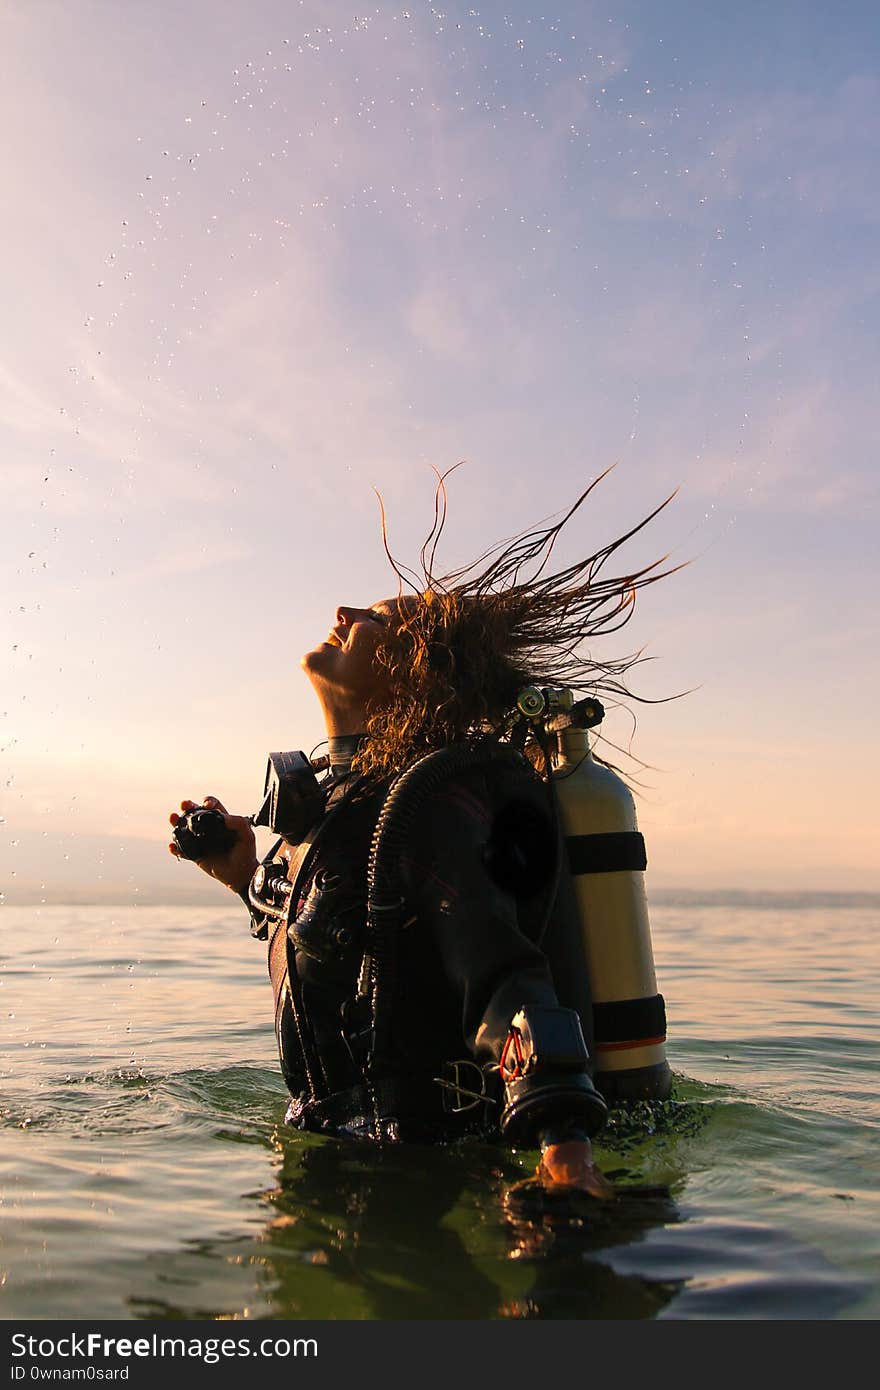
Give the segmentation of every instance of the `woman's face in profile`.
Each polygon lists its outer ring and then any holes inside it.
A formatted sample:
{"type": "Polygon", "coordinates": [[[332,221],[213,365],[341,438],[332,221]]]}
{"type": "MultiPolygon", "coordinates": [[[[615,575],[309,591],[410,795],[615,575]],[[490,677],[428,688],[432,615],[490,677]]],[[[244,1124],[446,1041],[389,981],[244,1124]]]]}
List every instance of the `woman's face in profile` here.
{"type": "Polygon", "coordinates": [[[381,601],[366,608],[341,605],[336,611],[336,620],[326,639],[302,657],[300,665],[318,692],[330,692],[361,702],[381,696],[390,679],[388,674],[376,661],[377,648],[389,635],[389,627],[396,626],[400,616],[399,599],[381,601]]]}

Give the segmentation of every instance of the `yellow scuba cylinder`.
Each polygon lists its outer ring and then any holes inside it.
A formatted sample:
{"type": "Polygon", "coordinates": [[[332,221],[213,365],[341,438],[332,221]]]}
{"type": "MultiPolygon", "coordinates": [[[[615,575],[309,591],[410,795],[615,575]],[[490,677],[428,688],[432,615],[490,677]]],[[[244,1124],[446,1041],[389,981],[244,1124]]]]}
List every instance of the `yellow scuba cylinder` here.
{"type": "MultiPolygon", "coordinates": [[[[643,839],[638,829],[633,795],[621,777],[592,757],[587,727],[600,721],[603,711],[597,700],[574,705],[570,690],[539,691],[533,687],[520,693],[519,712],[536,722],[538,696],[543,696],[543,725],[557,739],[551,779],[565,843],[563,869],[569,870],[578,926],[579,945],[575,951],[586,968],[592,1005],[594,1082],[609,1103],[636,1098],[663,1099],[670,1093],[671,1073],[665,1054],[666,1025],[664,1000],[657,989],[644,880],[646,857],[643,839]]],[[[567,942],[564,968],[569,985],[572,980],[572,941],[567,942]]],[[[553,951],[548,952],[555,975],[553,951]]]]}

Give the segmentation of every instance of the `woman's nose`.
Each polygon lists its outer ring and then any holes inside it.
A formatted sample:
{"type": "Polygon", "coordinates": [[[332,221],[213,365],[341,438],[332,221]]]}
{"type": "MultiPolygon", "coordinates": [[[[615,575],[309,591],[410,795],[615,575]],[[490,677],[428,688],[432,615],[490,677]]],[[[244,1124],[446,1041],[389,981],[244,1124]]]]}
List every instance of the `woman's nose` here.
{"type": "Polygon", "coordinates": [[[356,610],[348,607],[341,606],[337,608],[336,617],[337,624],[346,626],[352,624],[356,610]]]}

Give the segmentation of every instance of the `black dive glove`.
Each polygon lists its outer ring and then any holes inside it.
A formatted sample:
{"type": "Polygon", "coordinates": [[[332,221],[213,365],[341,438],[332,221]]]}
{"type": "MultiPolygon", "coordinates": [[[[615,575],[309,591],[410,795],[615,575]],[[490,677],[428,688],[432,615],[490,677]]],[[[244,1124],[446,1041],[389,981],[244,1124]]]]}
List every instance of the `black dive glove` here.
{"type": "Polygon", "coordinates": [[[513,1144],[528,1146],[559,1141],[548,1136],[591,1137],[603,1126],[607,1113],[605,1102],[587,1074],[588,1055],[577,1013],[567,1009],[530,1006],[522,1009],[514,1016],[500,1060],[500,1069],[505,1088],[505,1104],[500,1120],[501,1133],[513,1144]]]}

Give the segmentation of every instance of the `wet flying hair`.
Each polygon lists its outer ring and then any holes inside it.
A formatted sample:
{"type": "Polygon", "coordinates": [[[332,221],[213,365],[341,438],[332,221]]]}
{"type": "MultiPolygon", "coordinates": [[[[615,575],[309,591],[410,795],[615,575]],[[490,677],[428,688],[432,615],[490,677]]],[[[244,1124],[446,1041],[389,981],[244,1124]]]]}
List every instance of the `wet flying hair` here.
{"type": "Polygon", "coordinates": [[[383,545],[400,584],[397,614],[392,617],[375,659],[391,676],[392,696],[367,713],[368,740],[356,757],[355,768],[375,778],[391,776],[422,755],[460,739],[500,731],[523,686],[568,686],[578,692],[635,699],[625,682],[626,673],[642,659],[640,651],[620,659],[599,658],[583,646],[619,630],[631,619],[638,590],[675,571],[663,568],[666,556],[643,568],[610,576],[605,573],[608,562],[672,500],[668,498],[627,532],[579,562],[551,574],[545,573],[558,535],[606,475],[600,475],[554,525],[526,531],[487,550],[469,565],[441,576],[434,573],[437,544],[446,522],[446,473],[438,479],[433,525],[420,551],[420,574],[400,566],[389,549],[384,508],[381,497],[383,545]]]}

